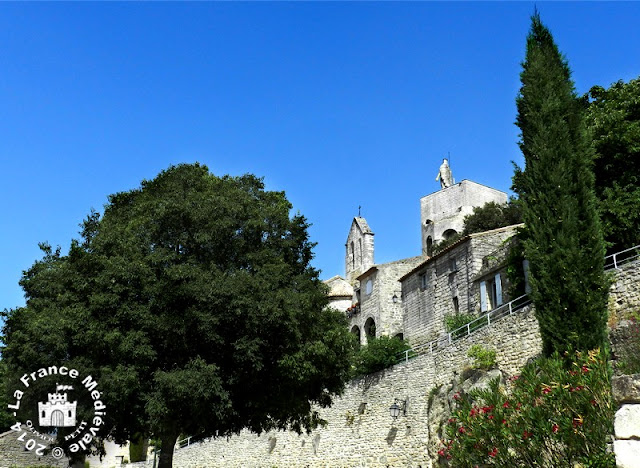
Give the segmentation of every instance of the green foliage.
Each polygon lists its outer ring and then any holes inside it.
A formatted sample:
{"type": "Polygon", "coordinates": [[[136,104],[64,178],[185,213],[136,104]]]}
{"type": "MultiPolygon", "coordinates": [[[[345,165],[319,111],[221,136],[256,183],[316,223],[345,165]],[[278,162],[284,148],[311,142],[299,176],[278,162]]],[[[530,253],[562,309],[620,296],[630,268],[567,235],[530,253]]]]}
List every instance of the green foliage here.
{"type": "Polygon", "coordinates": [[[452,234],[449,238],[434,243],[432,246],[432,254],[435,255],[441,252],[450,246],[457,242],[464,237],[460,233],[452,234]]]}
{"type": "Polygon", "coordinates": [[[7,407],[8,404],[16,403],[10,399],[11,393],[11,388],[5,362],[4,360],[0,358],[0,433],[7,431],[14,422],[15,424],[15,419],[7,407]]]}
{"type": "Polygon", "coordinates": [[[530,264],[531,297],[535,305],[543,342],[543,350],[546,355],[571,349],[585,350],[604,346],[606,339],[606,316],[608,281],[603,271],[605,250],[594,190],[594,175],[592,169],[593,152],[584,122],[582,105],[577,98],[567,62],[563,59],[548,29],[544,26],[536,12],[527,41],[527,51],[521,75],[522,86],[517,101],[518,114],[517,123],[521,131],[520,147],[525,157],[525,170],[516,169],[512,185],[521,200],[525,235],[523,239],[524,253],[530,264]]]}
{"type": "Polygon", "coordinates": [[[482,369],[487,370],[496,366],[496,351],[491,349],[486,348],[481,345],[477,344],[472,346],[471,347],[466,355],[474,359],[473,369],[482,369]]]}
{"type": "Polygon", "coordinates": [[[510,198],[508,202],[504,204],[499,204],[495,202],[489,202],[482,206],[473,208],[473,213],[468,215],[464,219],[464,228],[462,234],[464,236],[475,233],[482,232],[521,223],[522,219],[520,204],[516,198],[510,198]]]}
{"type": "Polygon", "coordinates": [[[625,83],[619,80],[606,90],[599,86],[592,87],[587,96],[590,101],[586,115],[588,125],[593,137],[593,144],[596,154],[594,171],[596,193],[599,199],[599,210],[603,225],[603,230],[611,252],[619,251],[640,244],[640,78],[625,83]]]}
{"type": "Polygon", "coordinates": [[[353,367],[353,376],[360,376],[380,371],[397,363],[400,355],[410,348],[406,341],[397,337],[390,338],[386,336],[382,336],[378,338],[369,338],[367,345],[362,347],[355,353],[353,367]]]}
{"type": "MultiPolygon", "coordinates": [[[[475,320],[477,317],[471,314],[466,314],[462,313],[460,314],[448,314],[444,316],[445,322],[445,329],[447,333],[454,332],[453,337],[456,338],[467,334],[467,329],[458,330],[462,327],[475,320]]],[[[470,326],[469,331],[473,331],[483,326],[483,324],[479,322],[475,322],[470,326]]]]}
{"type": "MultiPolygon", "coordinates": [[[[247,428],[257,432],[276,428],[311,429],[322,421],[312,407],[325,407],[341,392],[350,375],[352,340],[343,314],[325,309],[327,302],[324,286],[310,263],[313,255],[306,219],[300,215],[290,216],[291,206],[283,193],[265,191],[263,181],[251,175],[216,177],[203,166],[196,164],[171,167],[137,189],[111,195],[103,216],[92,212],[83,225],[81,241],[73,241],[67,256],[43,244],[44,257],[25,272],[21,282],[27,298],[27,306],[10,312],[5,325],[6,346],[2,352],[13,375],[50,364],[68,364],[99,380],[113,434],[120,443],[145,430],[171,448],[180,433],[226,435],[247,428]]],[[[172,450],[160,453],[160,467],[172,465],[172,450]]]]}
{"type": "Polygon", "coordinates": [[[555,468],[581,466],[615,467],[614,455],[607,452],[607,442],[612,430],[614,410],[611,396],[610,373],[606,356],[597,350],[586,353],[576,353],[561,359],[557,354],[550,358],[542,358],[526,366],[520,375],[512,378],[511,394],[506,394],[496,378],[488,389],[471,391],[469,395],[454,394],[457,407],[445,428],[446,436],[439,454],[442,461],[458,468],[481,466],[513,467],[517,466],[555,468]]]}
{"type": "Polygon", "coordinates": [[[145,461],[147,453],[146,452],[146,439],[143,434],[136,434],[130,442],[129,447],[129,458],[132,462],[145,461]]]}

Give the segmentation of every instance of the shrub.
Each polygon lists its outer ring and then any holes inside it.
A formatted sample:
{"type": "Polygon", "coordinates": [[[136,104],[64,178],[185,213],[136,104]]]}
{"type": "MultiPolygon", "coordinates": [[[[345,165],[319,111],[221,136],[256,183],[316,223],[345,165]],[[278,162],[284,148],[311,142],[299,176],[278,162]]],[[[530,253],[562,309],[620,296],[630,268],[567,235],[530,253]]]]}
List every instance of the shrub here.
{"type": "Polygon", "coordinates": [[[496,354],[495,350],[492,350],[476,344],[472,346],[469,350],[467,354],[468,357],[474,358],[473,368],[486,370],[491,368],[496,365],[496,354]]]}
{"type": "MultiPolygon", "coordinates": [[[[445,328],[447,333],[452,332],[458,330],[453,336],[455,338],[466,335],[467,329],[459,330],[458,329],[466,325],[476,319],[477,317],[471,314],[450,314],[445,316],[445,328]]],[[[471,325],[469,331],[473,331],[484,325],[480,322],[476,322],[471,325]]]]}
{"type": "Polygon", "coordinates": [[[397,337],[391,338],[384,336],[377,338],[369,338],[367,345],[360,348],[355,355],[353,367],[353,375],[358,376],[373,373],[379,371],[396,364],[401,353],[410,348],[406,341],[397,337]]]}
{"type": "Polygon", "coordinates": [[[606,357],[598,349],[585,353],[578,352],[561,358],[557,353],[549,358],[541,358],[525,367],[520,375],[511,378],[512,390],[510,395],[506,394],[497,380],[492,381],[488,389],[471,391],[468,396],[454,395],[457,407],[445,427],[446,437],[439,452],[442,461],[456,467],[492,466],[513,467],[519,466],[558,467],[572,467],[578,464],[594,467],[615,467],[615,460],[612,454],[607,452],[607,440],[612,431],[613,409],[610,387],[610,372],[606,357]]]}

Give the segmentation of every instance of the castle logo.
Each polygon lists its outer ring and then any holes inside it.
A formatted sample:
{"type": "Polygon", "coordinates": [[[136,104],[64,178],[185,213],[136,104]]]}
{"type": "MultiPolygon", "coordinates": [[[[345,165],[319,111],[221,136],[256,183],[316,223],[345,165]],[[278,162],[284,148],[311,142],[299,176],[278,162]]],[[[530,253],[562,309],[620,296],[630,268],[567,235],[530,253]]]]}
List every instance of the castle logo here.
{"type": "Polygon", "coordinates": [[[82,376],[79,370],[62,365],[43,367],[33,372],[23,374],[18,385],[13,392],[15,402],[6,406],[17,420],[10,428],[18,433],[17,440],[24,445],[25,451],[31,451],[39,457],[49,453],[55,458],[59,459],[74,453],[90,453],[93,442],[105,424],[106,408],[98,382],[90,375],[82,376]],[[54,393],[47,392],[52,388],[56,388],[54,393]]]}
{"type": "Polygon", "coordinates": [[[48,400],[46,403],[38,402],[39,418],[39,425],[42,427],[75,427],[76,423],[76,412],[77,400],[72,403],[67,400],[67,393],[59,393],[66,390],[72,390],[73,386],[56,384],[56,393],[48,394],[48,400]]]}

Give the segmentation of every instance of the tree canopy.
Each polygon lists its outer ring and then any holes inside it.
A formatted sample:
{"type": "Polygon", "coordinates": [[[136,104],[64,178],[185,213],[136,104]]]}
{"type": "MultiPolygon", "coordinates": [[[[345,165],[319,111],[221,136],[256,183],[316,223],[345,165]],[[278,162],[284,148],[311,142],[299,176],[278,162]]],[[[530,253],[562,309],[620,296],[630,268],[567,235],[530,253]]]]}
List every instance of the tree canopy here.
{"type": "Polygon", "coordinates": [[[100,381],[116,440],[130,439],[142,431],[162,440],[161,467],[172,466],[172,448],[179,434],[228,435],[246,428],[258,432],[274,428],[311,429],[321,422],[312,405],[327,406],[342,391],[349,376],[352,341],[342,314],[326,309],[327,297],[317,271],[311,265],[313,243],[308,238],[308,224],[302,215],[289,216],[291,206],[282,192],[265,191],[262,181],[253,175],[216,177],[204,166],[198,164],[173,166],[134,190],[111,195],[102,216],[93,211],[83,224],[80,241],[73,241],[67,256],[43,244],[45,255],[26,272],[21,282],[27,296],[27,306],[10,311],[5,325],[6,345],[2,353],[15,374],[40,363],[69,362],[92,373],[100,381]]]}
{"type": "Polygon", "coordinates": [[[541,331],[544,352],[549,355],[555,351],[562,352],[571,348],[579,350],[591,349],[604,345],[605,339],[608,284],[603,269],[605,251],[594,191],[593,152],[584,121],[583,106],[577,97],[568,64],[559,51],[549,30],[544,26],[537,12],[532,18],[521,78],[522,85],[517,100],[517,124],[521,131],[520,147],[526,160],[524,170],[516,168],[512,186],[520,198],[525,226],[523,242],[525,256],[530,262],[531,293],[541,331]]]}
{"type": "Polygon", "coordinates": [[[586,115],[587,123],[592,134],[594,148],[596,153],[595,164],[595,187],[599,202],[599,209],[606,241],[611,252],[619,251],[640,244],[640,78],[625,83],[620,80],[607,89],[597,86],[592,87],[587,97],[590,101],[586,115]]]}

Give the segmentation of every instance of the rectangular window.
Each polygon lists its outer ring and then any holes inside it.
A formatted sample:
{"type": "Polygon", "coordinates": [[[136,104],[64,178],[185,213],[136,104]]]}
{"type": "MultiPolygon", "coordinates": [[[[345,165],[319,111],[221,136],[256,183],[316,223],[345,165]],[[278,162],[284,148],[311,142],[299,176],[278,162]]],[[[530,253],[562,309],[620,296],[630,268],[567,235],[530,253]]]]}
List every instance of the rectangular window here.
{"type": "Polygon", "coordinates": [[[458,297],[453,297],[453,305],[455,314],[458,314],[459,312],[459,304],[458,297]]]}
{"type": "Polygon", "coordinates": [[[423,273],[419,275],[420,289],[423,290],[427,289],[428,285],[427,273],[423,273]]]}
{"type": "Polygon", "coordinates": [[[497,308],[503,304],[502,289],[501,277],[500,273],[497,273],[494,278],[495,290],[495,304],[497,308]]]}
{"type": "Polygon", "coordinates": [[[487,285],[485,281],[480,282],[480,298],[481,312],[485,312],[489,310],[487,300],[487,285]]]}

